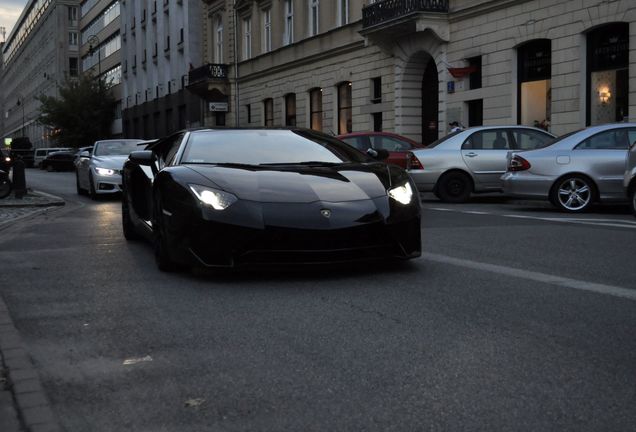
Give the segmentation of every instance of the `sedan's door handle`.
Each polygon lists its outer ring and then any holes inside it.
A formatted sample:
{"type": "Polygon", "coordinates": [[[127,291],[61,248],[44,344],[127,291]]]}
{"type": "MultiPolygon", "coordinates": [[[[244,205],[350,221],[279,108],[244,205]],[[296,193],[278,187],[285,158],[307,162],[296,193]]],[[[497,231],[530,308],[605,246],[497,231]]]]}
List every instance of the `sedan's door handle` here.
{"type": "Polygon", "coordinates": [[[478,154],[473,152],[471,152],[464,155],[467,157],[472,157],[470,158],[478,156],[478,154]]]}

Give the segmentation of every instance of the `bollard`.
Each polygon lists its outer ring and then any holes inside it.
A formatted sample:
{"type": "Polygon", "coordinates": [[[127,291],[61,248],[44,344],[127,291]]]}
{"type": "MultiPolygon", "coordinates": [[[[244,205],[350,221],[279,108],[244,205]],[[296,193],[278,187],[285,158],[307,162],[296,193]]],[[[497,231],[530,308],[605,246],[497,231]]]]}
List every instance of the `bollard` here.
{"type": "Polygon", "coordinates": [[[13,164],[12,175],[12,179],[14,191],[14,195],[16,199],[22,199],[26,192],[25,164],[21,157],[17,157],[13,164]]]}

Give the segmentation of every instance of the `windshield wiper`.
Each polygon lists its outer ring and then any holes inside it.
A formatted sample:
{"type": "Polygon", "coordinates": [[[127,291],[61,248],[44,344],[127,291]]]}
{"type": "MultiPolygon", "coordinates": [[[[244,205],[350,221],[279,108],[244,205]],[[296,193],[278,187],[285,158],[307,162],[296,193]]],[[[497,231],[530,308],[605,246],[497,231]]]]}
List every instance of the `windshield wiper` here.
{"type": "Polygon", "coordinates": [[[259,165],[272,166],[278,166],[280,165],[285,166],[291,165],[314,166],[324,166],[326,167],[340,165],[347,162],[338,162],[316,161],[304,161],[302,162],[290,162],[268,163],[261,164],[259,165]]]}

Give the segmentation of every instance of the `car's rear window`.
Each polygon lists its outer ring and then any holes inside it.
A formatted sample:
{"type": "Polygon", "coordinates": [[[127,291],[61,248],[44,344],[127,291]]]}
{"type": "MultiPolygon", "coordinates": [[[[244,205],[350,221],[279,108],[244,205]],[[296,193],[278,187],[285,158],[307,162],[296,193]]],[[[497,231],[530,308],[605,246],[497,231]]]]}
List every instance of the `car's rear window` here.
{"type": "Polygon", "coordinates": [[[200,131],[191,133],[180,163],[269,165],[270,164],[294,164],[311,162],[332,163],[366,162],[369,158],[352,147],[332,137],[306,130],[221,130],[217,131],[200,131]]]}

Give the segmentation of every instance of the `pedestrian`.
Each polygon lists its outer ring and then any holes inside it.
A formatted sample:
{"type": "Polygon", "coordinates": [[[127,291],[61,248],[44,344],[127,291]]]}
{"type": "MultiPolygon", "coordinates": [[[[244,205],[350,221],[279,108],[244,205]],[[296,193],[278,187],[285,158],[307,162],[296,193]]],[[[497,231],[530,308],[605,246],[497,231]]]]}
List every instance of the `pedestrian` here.
{"type": "Polygon", "coordinates": [[[450,129],[450,133],[459,132],[457,131],[462,131],[464,128],[460,123],[456,121],[453,121],[449,123],[450,129]]]}

